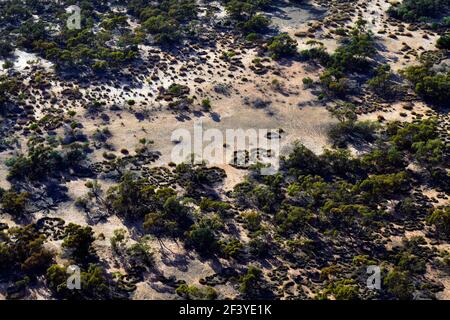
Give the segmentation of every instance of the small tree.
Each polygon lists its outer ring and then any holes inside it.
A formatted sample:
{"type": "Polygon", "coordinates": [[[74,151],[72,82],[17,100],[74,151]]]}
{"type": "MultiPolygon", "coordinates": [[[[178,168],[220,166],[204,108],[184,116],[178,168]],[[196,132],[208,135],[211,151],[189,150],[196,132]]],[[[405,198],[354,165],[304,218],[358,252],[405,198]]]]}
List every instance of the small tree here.
{"type": "Polygon", "coordinates": [[[217,240],[213,230],[209,227],[205,225],[197,225],[196,223],[188,233],[188,240],[190,244],[196,248],[202,253],[213,254],[215,249],[217,249],[217,240]]]}
{"type": "Polygon", "coordinates": [[[261,270],[254,266],[250,266],[248,269],[246,274],[240,277],[239,281],[240,283],[240,292],[244,294],[249,296],[253,295],[258,291],[262,274],[261,270]]]}
{"type": "Polygon", "coordinates": [[[65,234],[66,236],[62,244],[62,247],[69,250],[72,256],[76,259],[80,261],[84,260],[92,254],[92,244],[94,240],[93,232],[91,227],[84,227],[71,223],[65,228],[65,234]]]}
{"type": "Polygon", "coordinates": [[[446,34],[442,36],[437,40],[437,47],[441,49],[450,49],[450,34],[446,34]]]}
{"type": "Polygon", "coordinates": [[[28,200],[30,196],[30,194],[26,192],[19,193],[12,191],[6,191],[3,195],[1,201],[2,206],[4,211],[8,213],[14,217],[22,217],[26,212],[26,208],[28,204],[28,200]]]}
{"type": "Polygon", "coordinates": [[[450,207],[445,207],[443,208],[439,208],[433,211],[433,212],[427,219],[428,223],[433,224],[440,235],[446,238],[450,238],[450,207]]]}
{"type": "Polygon", "coordinates": [[[401,272],[396,270],[392,270],[387,275],[384,280],[384,284],[387,288],[387,291],[392,294],[396,297],[401,300],[406,300],[411,299],[414,289],[414,287],[407,272],[401,272]]]}
{"type": "Polygon", "coordinates": [[[280,34],[268,40],[267,47],[273,58],[278,59],[282,57],[287,57],[295,55],[297,52],[297,45],[298,47],[297,41],[293,39],[287,34],[280,34]]]}

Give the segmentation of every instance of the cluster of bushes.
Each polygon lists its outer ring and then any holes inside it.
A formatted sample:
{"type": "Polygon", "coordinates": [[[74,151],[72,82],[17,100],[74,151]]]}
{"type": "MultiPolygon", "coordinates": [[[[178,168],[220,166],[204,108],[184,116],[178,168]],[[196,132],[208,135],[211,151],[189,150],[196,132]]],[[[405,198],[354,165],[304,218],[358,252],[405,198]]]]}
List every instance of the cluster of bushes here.
{"type": "Polygon", "coordinates": [[[390,199],[397,199],[407,196],[411,190],[412,184],[411,176],[406,171],[407,161],[413,160],[425,167],[434,167],[445,166],[447,150],[438,135],[436,122],[431,119],[409,124],[392,123],[388,128],[377,135],[378,141],[369,152],[358,158],[351,156],[349,152],[344,150],[328,151],[318,156],[301,145],[297,145],[289,156],[283,159],[283,173],[276,176],[266,177],[259,183],[251,179],[236,186],[233,193],[237,204],[242,208],[255,209],[270,213],[275,213],[274,220],[281,233],[286,234],[300,232],[313,225],[324,230],[338,226],[343,228],[360,225],[375,225],[385,219],[389,220],[389,215],[378,206],[390,199]],[[296,181],[288,183],[287,177],[296,177],[296,181]]]}
{"type": "Polygon", "coordinates": [[[123,294],[118,289],[116,285],[99,265],[87,264],[93,239],[91,228],[70,224],[65,229],[66,236],[63,242],[63,248],[70,250],[74,259],[82,266],[80,284],[80,290],[68,288],[69,278],[73,273],[68,271],[66,266],[54,264],[54,253],[45,248],[46,236],[38,231],[37,226],[32,224],[22,227],[16,227],[0,231],[0,277],[4,280],[14,279],[14,292],[26,291],[26,284],[36,284],[40,277],[44,275],[48,288],[52,290],[56,297],[66,299],[101,299],[124,298],[123,294]]]}
{"type": "Polygon", "coordinates": [[[71,272],[68,271],[66,266],[55,264],[49,267],[46,272],[45,277],[46,282],[49,288],[53,292],[55,296],[61,299],[74,299],[78,300],[82,299],[91,300],[98,300],[120,298],[114,295],[116,288],[113,282],[109,279],[104,269],[100,265],[91,264],[84,270],[80,270],[80,289],[72,289],[68,288],[69,277],[71,276],[71,272]]]}
{"type": "Polygon", "coordinates": [[[19,45],[38,53],[47,59],[54,61],[58,69],[76,68],[81,69],[85,66],[88,66],[94,70],[99,71],[103,71],[109,68],[118,67],[132,60],[138,56],[137,44],[141,41],[141,37],[130,32],[124,32],[117,41],[110,30],[104,29],[96,33],[93,32],[92,25],[83,26],[80,30],[76,29],[72,30],[67,29],[62,23],[62,32],[56,36],[50,36],[48,31],[49,27],[44,21],[38,21],[28,20],[19,28],[19,45]]]}
{"type": "Polygon", "coordinates": [[[76,143],[71,144],[60,150],[51,145],[37,141],[38,142],[31,142],[29,146],[28,154],[21,155],[9,159],[6,163],[9,168],[8,179],[15,180],[42,181],[54,177],[59,177],[64,173],[70,173],[71,169],[75,171],[85,171],[82,167],[86,159],[86,146],[76,143]]]}
{"type": "Polygon", "coordinates": [[[69,253],[71,257],[77,261],[83,262],[87,260],[96,254],[93,251],[92,244],[95,239],[93,233],[92,228],[88,227],[84,227],[71,223],[67,225],[64,231],[65,237],[62,243],[62,247],[69,253]]]}
{"type": "Polygon", "coordinates": [[[359,299],[359,292],[358,288],[355,284],[355,281],[352,279],[342,279],[344,280],[331,281],[327,287],[322,294],[321,298],[327,298],[327,296],[331,294],[337,300],[354,300],[359,299]]]}
{"type": "Polygon", "coordinates": [[[447,207],[438,208],[432,212],[433,213],[429,216],[427,221],[431,224],[435,226],[437,232],[438,232],[439,236],[445,239],[449,239],[450,237],[450,206],[445,206],[447,207]]]}
{"type": "Polygon", "coordinates": [[[271,38],[267,42],[267,48],[271,54],[274,59],[277,59],[283,57],[290,56],[294,56],[297,52],[297,45],[298,47],[297,41],[293,39],[287,34],[281,34],[271,38]]]}
{"type": "Polygon", "coordinates": [[[0,58],[6,58],[10,56],[14,48],[13,47],[9,42],[4,41],[0,41],[0,58]]]}
{"type": "Polygon", "coordinates": [[[381,287],[376,296],[381,299],[396,299],[405,300],[412,299],[416,289],[421,288],[424,295],[431,293],[425,289],[432,284],[420,278],[426,273],[426,265],[427,259],[433,256],[432,250],[426,247],[426,241],[421,237],[413,237],[409,240],[404,240],[400,246],[382,256],[382,262],[365,255],[358,255],[353,257],[352,266],[345,266],[334,264],[329,265],[321,270],[320,278],[325,284],[325,288],[318,296],[318,298],[328,299],[331,294],[336,300],[348,300],[359,299],[363,296],[367,298],[365,290],[366,283],[364,278],[364,282],[355,281],[357,274],[366,273],[367,266],[372,265],[380,265],[382,282],[381,287]],[[348,277],[349,274],[354,276],[348,277]]]}
{"type": "Polygon", "coordinates": [[[142,219],[147,213],[154,210],[158,207],[161,207],[166,199],[174,195],[174,191],[171,189],[163,189],[156,192],[156,188],[149,183],[146,179],[136,177],[130,173],[127,173],[123,175],[119,184],[110,188],[107,193],[107,202],[110,206],[110,210],[116,213],[125,219],[134,220],[142,219]]]}
{"type": "Polygon", "coordinates": [[[139,0],[134,0],[127,3],[128,13],[139,19],[142,27],[142,32],[147,32],[152,35],[156,43],[163,45],[175,45],[181,42],[186,35],[185,29],[187,23],[197,19],[198,11],[196,2],[192,0],[166,0],[155,2],[151,2],[139,0]]]}
{"type": "Polygon", "coordinates": [[[144,228],[149,233],[159,236],[180,237],[190,228],[193,223],[190,214],[190,209],[181,203],[179,199],[174,195],[166,199],[160,211],[148,213],[145,217],[144,228]]]}
{"type": "Polygon", "coordinates": [[[118,185],[110,188],[107,193],[107,202],[110,211],[127,220],[132,221],[143,221],[144,230],[149,233],[161,237],[179,237],[190,228],[193,222],[190,214],[190,210],[187,206],[183,205],[173,189],[169,188],[163,188],[157,189],[149,183],[149,181],[143,178],[137,178],[127,172],[118,185]]]}
{"type": "Polygon", "coordinates": [[[239,289],[244,298],[249,299],[256,298],[261,299],[265,299],[269,300],[274,298],[273,293],[267,288],[267,284],[264,278],[262,270],[254,266],[249,266],[246,273],[239,277],[239,281],[240,285],[239,289]]]}
{"type": "MultiPolygon", "coordinates": [[[[72,30],[67,28],[67,20],[70,14],[66,12],[66,8],[73,5],[73,1],[60,1],[50,6],[41,3],[13,1],[6,1],[1,4],[3,8],[1,9],[3,27],[6,28],[6,38],[18,46],[37,53],[55,63],[56,67],[60,69],[75,68],[81,69],[88,67],[97,70],[104,70],[122,65],[138,56],[137,44],[142,41],[142,35],[131,32],[125,15],[118,13],[105,13],[110,9],[105,1],[84,1],[79,4],[81,11],[81,29],[72,30]],[[92,30],[97,24],[100,28],[97,33],[92,30]],[[34,20],[33,15],[38,15],[40,20],[34,20]],[[54,29],[59,29],[55,33],[54,29]]],[[[8,55],[12,50],[12,46],[2,42],[0,48],[1,56],[8,55]]]]}
{"type": "Polygon", "coordinates": [[[445,165],[448,161],[448,156],[449,152],[448,148],[441,139],[438,132],[438,124],[436,119],[430,118],[414,123],[401,124],[397,122],[394,122],[389,125],[387,131],[394,146],[399,150],[408,152],[414,160],[418,162],[424,167],[429,169],[443,165],[445,165]]]}
{"type": "Polygon", "coordinates": [[[0,76],[0,114],[4,116],[8,114],[10,110],[14,109],[12,103],[19,93],[20,89],[20,84],[16,79],[12,77],[10,78],[6,76],[0,76]]]}
{"type": "Polygon", "coordinates": [[[394,74],[391,70],[390,66],[386,64],[387,65],[382,65],[378,67],[375,71],[375,76],[367,82],[368,87],[378,96],[387,99],[394,98],[400,91],[394,80],[394,74]]]}
{"type": "MultiPolygon", "coordinates": [[[[268,245],[268,239],[262,239],[260,230],[266,223],[273,226],[278,239],[290,239],[285,243],[290,247],[296,247],[290,251],[293,261],[320,249],[321,255],[327,255],[327,250],[318,238],[330,236],[334,239],[355,234],[361,239],[368,239],[382,227],[407,216],[411,221],[423,221],[428,216],[427,221],[436,231],[436,236],[446,240],[449,235],[449,215],[448,206],[429,211],[430,205],[420,204],[413,196],[417,179],[406,167],[412,161],[430,171],[444,168],[440,175],[449,177],[445,171],[448,161],[448,149],[440,138],[437,119],[425,119],[411,123],[394,122],[372,133],[374,143],[368,152],[358,157],[352,156],[347,149],[329,150],[318,156],[298,143],[288,156],[282,159],[281,171],[274,176],[262,177],[256,173],[235,187],[231,194],[240,210],[248,209],[241,214],[243,226],[248,229],[251,240],[244,249],[255,257],[269,253],[266,247],[259,251],[255,243],[268,245]],[[398,203],[393,210],[387,210],[387,204],[392,201],[398,203]],[[295,255],[300,248],[303,255],[295,255]]],[[[421,246],[418,250],[414,244],[405,244],[404,248],[383,259],[387,259],[394,267],[386,273],[382,295],[392,298],[410,299],[425,270],[427,254],[421,246]]],[[[322,293],[324,299],[329,295],[337,299],[356,299],[360,297],[358,284],[353,280],[331,277],[322,293]]],[[[357,121],[352,105],[345,105],[332,112],[342,121],[357,121]]],[[[422,178],[432,185],[436,185],[433,180],[437,176],[424,174],[422,178]]],[[[258,278],[257,271],[248,275],[249,284],[258,278]]]]}
{"type": "Polygon", "coordinates": [[[200,288],[196,286],[192,285],[181,284],[176,290],[176,293],[180,296],[186,299],[191,300],[212,300],[216,298],[217,298],[217,293],[213,288],[208,286],[203,288],[204,287],[200,288]]]}
{"type": "Polygon", "coordinates": [[[403,0],[399,5],[393,6],[389,8],[388,12],[392,17],[403,20],[411,22],[417,22],[421,20],[437,17],[450,8],[450,4],[448,0],[403,0]]]}
{"type": "Polygon", "coordinates": [[[272,1],[270,0],[258,0],[254,1],[246,0],[242,1],[238,0],[224,0],[226,10],[229,16],[233,19],[239,21],[248,21],[254,17],[257,13],[257,12],[269,7],[272,1]]]}
{"type": "Polygon", "coordinates": [[[355,144],[355,145],[374,141],[375,131],[377,127],[375,123],[368,121],[357,121],[356,106],[350,103],[342,103],[329,110],[335,118],[336,117],[339,122],[330,128],[328,134],[329,137],[335,147],[344,148],[349,144],[355,144]]]}
{"type": "Polygon", "coordinates": [[[25,216],[27,211],[27,207],[29,203],[30,194],[27,192],[17,192],[13,190],[5,191],[0,188],[0,192],[1,204],[4,212],[9,214],[15,218],[21,218],[25,216]]]}
{"type": "Polygon", "coordinates": [[[449,50],[450,48],[450,34],[443,34],[437,41],[437,47],[441,49],[445,49],[449,50]]]}
{"type": "Polygon", "coordinates": [[[229,16],[235,23],[237,28],[247,35],[247,39],[259,39],[261,34],[266,32],[271,23],[270,19],[263,15],[258,13],[260,11],[269,7],[272,1],[270,0],[247,1],[229,0],[225,0],[225,8],[229,16]]]}
{"type": "Polygon", "coordinates": [[[48,249],[44,248],[45,236],[39,233],[36,229],[35,225],[30,225],[23,227],[18,227],[5,230],[0,232],[0,274],[2,278],[9,278],[15,276],[33,278],[43,273],[51,263],[53,259],[53,255],[48,249]]]}
{"type": "Polygon", "coordinates": [[[210,168],[206,167],[204,164],[200,165],[194,165],[185,163],[181,163],[176,167],[174,172],[176,176],[177,182],[185,191],[186,195],[190,197],[199,199],[203,192],[205,188],[210,187],[217,183],[222,181],[225,176],[224,170],[216,167],[210,168]]]}
{"type": "Polygon", "coordinates": [[[446,105],[450,99],[450,71],[443,73],[439,73],[433,70],[430,65],[426,64],[411,66],[401,71],[401,74],[409,81],[413,84],[415,92],[421,96],[426,100],[437,105],[446,105]]]}
{"type": "Polygon", "coordinates": [[[353,72],[362,73],[369,73],[372,69],[372,59],[376,53],[375,42],[372,33],[366,30],[365,21],[358,20],[351,32],[349,37],[344,37],[341,46],[337,48],[335,52],[331,55],[327,53],[323,46],[317,43],[313,43],[313,48],[307,50],[303,50],[300,54],[301,58],[307,60],[316,60],[327,68],[320,77],[320,81],[328,94],[340,97],[344,97],[349,93],[355,89],[348,77],[348,74],[353,72]]]}
{"type": "MultiPolygon", "coordinates": [[[[245,35],[247,40],[251,42],[262,40],[262,35],[268,31],[271,24],[270,18],[258,12],[269,8],[272,4],[272,0],[245,1],[229,0],[225,0],[225,8],[231,20],[235,22],[235,26],[245,35]]],[[[273,58],[277,59],[282,57],[293,56],[297,53],[297,42],[287,34],[282,33],[276,36],[269,38],[266,42],[267,49],[273,58]]]]}

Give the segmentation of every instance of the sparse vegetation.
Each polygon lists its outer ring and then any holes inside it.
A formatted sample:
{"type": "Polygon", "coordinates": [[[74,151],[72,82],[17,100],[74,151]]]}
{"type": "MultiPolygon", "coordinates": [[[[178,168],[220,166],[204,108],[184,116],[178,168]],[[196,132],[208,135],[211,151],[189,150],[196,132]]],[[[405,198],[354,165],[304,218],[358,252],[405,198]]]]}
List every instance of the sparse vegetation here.
{"type": "Polygon", "coordinates": [[[450,183],[448,30],[448,0],[402,0],[385,14],[386,5],[375,1],[170,0],[32,1],[0,0],[0,157],[0,299],[113,300],[130,299],[247,300],[383,300],[438,299],[446,296],[445,280],[450,268],[448,245],[450,237],[449,197],[450,183]],[[81,7],[81,27],[68,28],[69,5],[81,7]],[[373,291],[367,286],[371,268],[380,273],[381,288],[373,291]],[[207,156],[212,149],[216,156],[225,158],[217,164],[207,156]],[[202,121],[203,133],[192,126],[202,121]]]}

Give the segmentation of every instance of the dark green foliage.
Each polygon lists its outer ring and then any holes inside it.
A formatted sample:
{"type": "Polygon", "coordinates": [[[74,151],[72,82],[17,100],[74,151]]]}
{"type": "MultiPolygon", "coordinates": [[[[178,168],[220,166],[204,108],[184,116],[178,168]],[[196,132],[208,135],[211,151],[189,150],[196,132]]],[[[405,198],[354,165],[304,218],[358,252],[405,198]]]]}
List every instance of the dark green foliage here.
{"type": "Polygon", "coordinates": [[[327,176],[334,176],[343,178],[350,181],[354,181],[364,175],[364,165],[359,158],[353,157],[348,149],[338,149],[334,150],[325,150],[323,154],[319,155],[322,162],[323,170],[323,174],[327,176]]]}
{"type": "Polygon", "coordinates": [[[445,49],[449,50],[450,48],[450,34],[443,34],[437,41],[437,47],[441,49],[445,49]]]}
{"type": "Polygon", "coordinates": [[[306,60],[306,61],[310,60],[315,61],[322,64],[323,65],[328,65],[329,62],[330,64],[331,58],[330,54],[326,51],[326,50],[322,43],[315,43],[315,42],[311,44],[315,45],[310,49],[308,49],[300,51],[299,55],[302,60],[306,60]]]}
{"type": "Polygon", "coordinates": [[[322,168],[322,164],[318,156],[314,154],[311,150],[307,149],[304,145],[298,143],[294,146],[294,150],[289,154],[289,156],[283,159],[283,164],[287,170],[295,171],[295,174],[297,175],[304,174],[302,175],[311,174],[315,174],[321,172],[322,168]]]}
{"type": "Polygon", "coordinates": [[[0,57],[2,58],[9,57],[11,54],[14,48],[13,47],[11,44],[5,41],[0,41],[0,57]]]}
{"type": "Polygon", "coordinates": [[[409,181],[406,172],[400,172],[400,173],[381,175],[373,175],[357,184],[356,190],[361,193],[361,197],[366,201],[375,202],[397,196],[403,193],[408,190],[409,181]]]}
{"type": "Polygon", "coordinates": [[[220,253],[227,258],[239,258],[239,257],[243,252],[244,245],[238,240],[234,239],[230,240],[222,240],[218,242],[218,243],[220,247],[220,253]]]}
{"type": "Polygon", "coordinates": [[[191,0],[183,0],[179,1],[175,0],[167,0],[149,3],[150,2],[137,0],[138,1],[132,1],[127,4],[129,13],[140,19],[142,26],[142,30],[151,34],[156,42],[162,45],[175,45],[180,43],[184,37],[183,29],[187,29],[182,25],[197,18],[198,9],[195,1],[191,0]]]}
{"type": "Polygon", "coordinates": [[[16,218],[20,218],[26,214],[26,210],[29,200],[30,194],[26,192],[19,193],[12,191],[5,191],[1,197],[1,204],[4,211],[12,216],[16,218]]]}
{"type": "Polygon", "coordinates": [[[450,208],[448,205],[447,207],[439,208],[433,211],[427,220],[430,224],[434,225],[439,235],[444,238],[450,238],[450,208]]]}
{"type": "Polygon", "coordinates": [[[239,28],[243,30],[246,33],[263,33],[268,30],[269,27],[271,23],[270,19],[262,15],[258,14],[253,16],[248,20],[244,22],[242,22],[238,24],[239,28]]]}
{"type": "Polygon", "coordinates": [[[412,66],[402,70],[402,75],[413,84],[415,92],[421,96],[426,100],[437,105],[446,105],[450,99],[450,72],[444,73],[437,73],[428,66],[424,65],[417,66],[412,66]]]}
{"type": "Polygon", "coordinates": [[[294,56],[297,52],[297,45],[298,47],[297,41],[293,39],[287,34],[280,34],[268,40],[267,47],[273,58],[277,59],[283,57],[287,57],[294,56]]]}
{"type": "Polygon", "coordinates": [[[291,231],[297,232],[301,229],[306,227],[309,222],[313,219],[313,214],[306,209],[299,207],[289,206],[285,209],[281,210],[277,213],[275,217],[275,221],[280,224],[280,231],[283,233],[287,233],[291,231]]]}
{"type": "Polygon", "coordinates": [[[355,27],[352,29],[350,37],[344,40],[342,44],[331,57],[331,67],[345,71],[365,71],[369,64],[369,59],[373,57],[376,53],[375,44],[372,33],[366,30],[366,24],[363,20],[358,20],[355,27]]]}
{"type": "Polygon", "coordinates": [[[110,283],[105,272],[102,267],[92,264],[89,265],[85,271],[81,271],[80,275],[81,277],[80,286],[81,286],[80,290],[76,289],[72,290],[67,287],[68,281],[70,274],[65,266],[55,265],[48,267],[46,275],[46,280],[49,287],[58,298],[69,299],[109,299],[113,297],[113,290],[115,289],[110,283]]]}
{"type": "Polygon", "coordinates": [[[246,275],[245,275],[240,278],[240,284],[241,282],[240,290],[241,292],[246,294],[250,294],[255,291],[258,287],[258,283],[262,275],[262,274],[261,270],[253,266],[250,266],[247,271],[246,275]]]}
{"type": "Polygon", "coordinates": [[[92,244],[95,239],[93,233],[92,228],[88,227],[84,227],[71,223],[65,228],[65,237],[62,246],[64,249],[68,250],[72,257],[78,261],[84,261],[95,253],[93,251],[92,244]]]}
{"type": "Polygon", "coordinates": [[[253,232],[259,231],[261,227],[262,217],[262,216],[258,211],[252,210],[242,213],[241,216],[244,222],[245,227],[250,231],[253,232]]]}
{"type": "Polygon", "coordinates": [[[195,165],[184,163],[177,165],[175,172],[177,180],[177,183],[185,189],[186,193],[189,197],[198,198],[204,193],[205,187],[212,186],[217,183],[221,182],[226,175],[223,170],[215,167],[209,168],[203,164],[201,165],[195,165]]]}
{"type": "Polygon", "coordinates": [[[389,14],[394,17],[403,20],[413,22],[426,18],[431,18],[439,16],[447,9],[450,7],[450,4],[448,0],[403,0],[401,4],[397,6],[391,7],[388,11],[389,14]]]}
{"type": "Polygon", "coordinates": [[[229,0],[225,0],[225,8],[231,19],[239,21],[247,21],[251,19],[259,10],[263,9],[268,6],[271,2],[271,0],[229,0]]]}
{"type": "Polygon", "coordinates": [[[154,261],[153,254],[149,245],[146,243],[145,238],[141,238],[139,242],[133,244],[129,247],[126,250],[127,257],[128,263],[131,267],[135,267],[135,270],[138,269],[148,270],[150,267],[154,266],[154,261]]]}
{"type": "Polygon", "coordinates": [[[32,143],[29,148],[28,155],[20,155],[17,157],[9,159],[6,163],[9,168],[8,180],[23,180],[42,181],[52,177],[56,177],[68,171],[68,170],[78,168],[84,162],[86,155],[84,146],[77,143],[74,143],[66,147],[61,151],[51,146],[41,143],[36,144],[32,143]]]}
{"type": "Polygon", "coordinates": [[[55,63],[57,70],[67,70],[73,68],[80,70],[105,70],[118,67],[138,56],[137,44],[142,41],[142,36],[131,31],[124,15],[117,13],[110,13],[104,14],[108,8],[107,3],[103,1],[85,1],[78,4],[81,8],[81,29],[69,30],[66,23],[69,16],[65,9],[75,3],[71,1],[61,1],[54,3],[50,6],[42,3],[38,4],[28,1],[20,4],[15,1],[7,1],[0,10],[7,31],[5,37],[11,40],[15,46],[30,50],[55,63]],[[94,33],[93,27],[97,24],[101,28],[94,33]],[[40,16],[36,19],[32,16],[40,16]]]}
{"type": "Polygon", "coordinates": [[[396,270],[393,270],[388,273],[383,282],[386,287],[388,292],[397,298],[401,300],[406,300],[411,299],[413,292],[414,288],[412,282],[408,273],[396,270]]]}
{"type": "Polygon", "coordinates": [[[393,79],[395,75],[392,73],[389,65],[381,65],[376,70],[376,76],[369,80],[367,84],[371,90],[379,96],[385,98],[389,98],[394,96],[397,92],[397,88],[395,87],[395,83],[393,79]]]}
{"type": "Polygon", "coordinates": [[[239,278],[240,287],[239,289],[243,296],[247,299],[273,299],[273,294],[269,290],[265,281],[263,274],[261,270],[254,266],[249,266],[246,273],[239,278]]]}
{"type": "Polygon", "coordinates": [[[358,144],[362,142],[370,142],[374,141],[375,130],[377,126],[375,123],[368,121],[357,121],[356,106],[348,103],[338,105],[334,108],[330,110],[333,116],[334,116],[340,121],[336,124],[331,126],[329,130],[328,135],[334,146],[341,148],[345,147],[349,144],[358,144]]]}
{"type": "Polygon", "coordinates": [[[257,236],[249,241],[248,245],[249,247],[249,253],[257,257],[263,257],[269,254],[271,246],[271,243],[265,237],[261,236],[257,236]]]}
{"type": "Polygon", "coordinates": [[[149,17],[142,25],[145,30],[152,34],[155,34],[155,42],[162,44],[171,44],[178,43],[181,39],[181,34],[178,23],[174,20],[167,20],[165,16],[160,15],[158,16],[149,17]]]}
{"type": "Polygon", "coordinates": [[[213,230],[208,226],[201,224],[195,224],[187,234],[188,239],[188,243],[194,247],[200,252],[206,254],[215,254],[214,250],[216,250],[218,246],[216,237],[213,230]]]}
{"type": "Polygon", "coordinates": [[[324,205],[320,210],[327,218],[322,222],[329,223],[330,227],[333,226],[333,227],[338,226],[345,228],[352,227],[357,227],[358,224],[365,225],[376,225],[376,222],[380,220],[382,214],[376,210],[370,208],[365,205],[355,204],[345,204],[351,202],[346,200],[344,204],[340,204],[333,201],[327,201],[324,205]]]}
{"type": "Polygon", "coordinates": [[[366,154],[362,158],[362,163],[366,170],[371,171],[377,173],[391,173],[400,170],[406,166],[406,162],[404,160],[404,155],[395,145],[391,146],[381,145],[379,147],[366,154]]]}
{"type": "Polygon", "coordinates": [[[438,132],[438,125],[435,119],[432,118],[423,120],[417,123],[408,123],[402,126],[397,123],[390,124],[388,131],[391,136],[391,141],[401,150],[409,151],[414,157],[418,161],[427,168],[430,168],[445,163],[448,153],[447,148],[439,137],[438,132]]]}
{"type": "Polygon", "coordinates": [[[157,236],[180,237],[192,226],[193,222],[191,217],[189,208],[184,205],[178,200],[176,196],[172,196],[166,199],[160,211],[148,213],[145,217],[145,220],[143,226],[146,231],[157,236]]]}
{"type": "Polygon", "coordinates": [[[10,105],[15,97],[18,95],[20,87],[19,82],[14,78],[9,78],[5,76],[0,76],[0,115],[7,115],[10,109],[10,105]]]}
{"type": "Polygon", "coordinates": [[[211,287],[201,287],[201,288],[191,285],[193,286],[185,285],[187,284],[182,284],[176,289],[176,293],[180,296],[184,297],[185,299],[192,300],[213,300],[217,298],[217,292],[211,287]]]}
{"type": "Polygon", "coordinates": [[[86,66],[97,69],[102,65],[104,69],[109,68],[117,67],[133,59],[137,56],[137,48],[133,42],[138,40],[131,35],[123,36],[122,41],[122,47],[109,47],[104,44],[112,38],[110,31],[105,30],[95,34],[91,30],[89,26],[80,30],[64,30],[59,39],[50,38],[45,30],[46,27],[44,22],[36,22],[28,21],[20,29],[21,35],[20,44],[26,48],[41,54],[46,58],[57,62],[57,69],[78,68],[80,69],[86,66]]]}
{"type": "Polygon", "coordinates": [[[30,275],[41,274],[51,262],[53,258],[53,254],[43,247],[43,245],[46,237],[38,233],[34,225],[28,225],[28,226],[9,229],[0,233],[0,274],[3,276],[11,276],[17,273],[24,273],[30,275]]]}
{"type": "Polygon", "coordinates": [[[376,53],[375,41],[371,32],[366,30],[366,23],[359,19],[348,37],[343,38],[342,43],[332,55],[328,54],[321,43],[312,42],[313,48],[300,52],[300,58],[307,60],[313,60],[317,61],[326,67],[326,70],[321,74],[320,79],[322,84],[328,95],[334,95],[342,98],[351,92],[355,90],[347,75],[352,72],[363,73],[369,72],[372,68],[372,60],[376,53]]]}
{"type": "Polygon", "coordinates": [[[330,283],[324,293],[327,294],[332,294],[336,300],[355,300],[359,298],[359,293],[358,288],[355,283],[352,279],[346,279],[342,280],[335,281],[330,283]]]}
{"type": "Polygon", "coordinates": [[[410,274],[424,274],[426,271],[426,261],[420,257],[412,253],[405,250],[400,253],[396,256],[396,264],[399,270],[410,272],[410,274]]]}
{"type": "Polygon", "coordinates": [[[154,187],[149,184],[147,180],[134,177],[130,172],[123,175],[121,182],[118,185],[113,187],[108,190],[107,200],[111,210],[121,217],[131,220],[139,219],[143,218],[146,214],[153,210],[158,206],[162,206],[162,204],[166,198],[173,195],[173,190],[167,190],[167,194],[162,191],[157,195],[154,187]]]}
{"type": "Polygon", "coordinates": [[[215,212],[219,214],[220,216],[224,216],[228,215],[229,211],[230,210],[232,206],[228,203],[223,202],[219,201],[215,201],[208,198],[202,198],[202,199],[199,206],[201,210],[208,212],[215,212]]]}

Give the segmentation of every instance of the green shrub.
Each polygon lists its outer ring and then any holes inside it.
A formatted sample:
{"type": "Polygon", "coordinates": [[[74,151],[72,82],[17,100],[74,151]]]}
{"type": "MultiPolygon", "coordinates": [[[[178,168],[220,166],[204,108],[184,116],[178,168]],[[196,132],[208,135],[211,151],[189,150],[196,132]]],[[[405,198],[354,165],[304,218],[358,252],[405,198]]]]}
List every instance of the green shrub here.
{"type": "Polygon", "coordinates": [[[271,23],[270,19],[260,14],[258,14],[253,16],[248,20],[237,25],[245,32],[248,33],[263,33],[267,30],[271,23]]]}
{"type": "Polygon", "coordinates": [[[239,281],[240,283],[240,292],[249,295],[253,294],[254,292],[258,290],[262,275],[262,271],[254,266],[250,266],[248,269],[246,274],[240,277],[239,281]]]}
{"type": "Polygon", "coordinates": [[[437,41],[437,47],[441,49],[450,49],[450,34],[444,34],[446,35],[442,35],[437,41]]]}
{"type": "Polygon", "coordinates": [[[22,217],[26,212],[27,207],[29,202],[30,194],[26,192],[17,193],[13,191],[7,191],[3,193],[1,199],[1,203],[3,210],[9,214],[14,217],[22,217]]]}
{"type": "Polygon", "coordinates": [[[218,246],[216,237],[213,230],[209,227],[205,225],[199,225],[195,224],[187,234],[188,242],[189,243],[202,253],[209,254],[214,254],[218,246]]]}
{"type": "Polygon", "coordinates": [[[180,296],[184,297],[185,299],[192,300],[213,300],[217,298],[217,293],[213,288],[208,286],[200,288],[195,286],[190,286],[186,284],[182,284],[176,289],[176,293],[180,296]]]}
{"type": "Polygon", "coordinates": [[[439,208],[433,211],[431,215],[428,217],[427,222],[435,226],[436,229],[439,234],[440,235],[445,238],[450,238],[450,207],[446,206],[448,207],[439,208]]]}
{"type": "Polygon", "coordinates": [[[298,46],[297,42],[293,39],[287,34],[280,34],[268,40],[267,47],[273,58],[277,59],[283,57],[287,57],[295,55],[297,52],[297,46],[298,46]]]}
{"type": "Polygon", "coordinates": [[[426,100],[439,105],[445,105],[450,99],[450,71],[445,74],[441,73],[437,73],[427,66],[421,65],[423,66],[411,66],[401,71],[402,75],[414,85],[414,91],[426,100]]]}
{"type": "Polygon", "coordinates": [[[449,2],[446,0],[403,0],[400,5],[396,6],[392,6],[388,11],[389,14],[394,17],[403,20],[412,22],[416,22],[421,19],[435,17],[439,16],[449,8],[449,2]]]}
{"type": "Polygon", "coordinates": [[[413,290],[414,292],[414,287],[411,281],[410,276],[407,272],[402,272],[397,270],[393,270],[388,273],[383,282],[386,287],[388,292],[393,295],[397,298],[401,300],[408,300],[412,298],[413,290]]]}
{"type": "Polygon", "coordinates": [[[91,256],[93,253],[92,243],[95,241],[94,237],[93,232],[91,227],[84,227],[71,223],[65,228],[65,237],[62,244],[63,248],[68,250],[75,260],[82,261],[91,256]]]}

